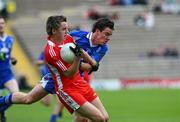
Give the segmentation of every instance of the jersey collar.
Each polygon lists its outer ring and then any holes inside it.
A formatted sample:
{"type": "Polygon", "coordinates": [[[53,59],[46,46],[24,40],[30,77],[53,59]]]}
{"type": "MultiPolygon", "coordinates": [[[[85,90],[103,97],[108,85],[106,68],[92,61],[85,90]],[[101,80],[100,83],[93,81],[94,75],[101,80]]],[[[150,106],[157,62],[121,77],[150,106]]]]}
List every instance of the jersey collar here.
{"type": "Polygon", "coordinates": [[[1,40],[4,42],[6,39],[8,35],[6,34],[4,34],[3,37],[0,37],[0,41],[1,40]]]}
{"type": "Polygon", "coordinates": [[[89,41],[90,47],[96,47],[98,45],[93,45],[92,42],[92,34],[94,33],[90,32],[89,32],[86,37],[90,40],[89,41]]]}
{"type": "Polygon", "coordinates": [[[54,46],[61,47],[63,46],[63,44],[59,44],[55,42],[52,40],[51,41],[50,35],[47,39],[49,45],[53,46],[54,48],[54,46]]]}

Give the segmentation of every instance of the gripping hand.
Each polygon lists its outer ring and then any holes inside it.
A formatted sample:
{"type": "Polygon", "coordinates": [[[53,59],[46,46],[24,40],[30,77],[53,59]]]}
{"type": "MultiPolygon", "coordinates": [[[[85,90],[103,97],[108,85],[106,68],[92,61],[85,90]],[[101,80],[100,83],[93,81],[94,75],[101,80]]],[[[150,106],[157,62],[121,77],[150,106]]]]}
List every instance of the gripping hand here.
{"type": "Polygon", "coordinates": [[[11,63],[12,65],[16,65],[17,63],[17,59],[15,58],[11,58],[11,63]]]}
{"type": "Polygon", "coordinates": [[[96,65],[92,65],[92,67],[88,74],[92,74],[91,73],[98,70],[99,68],[99,63],[94,64],[96,65]]]}
{"type": "Polygon", "coordinates": [[[74,43],[75,45],[74,49],[72,46],[69,47],[72,52],[78,57],[80,57],[82,53],[82,50],[78,44],[74,43]]]}

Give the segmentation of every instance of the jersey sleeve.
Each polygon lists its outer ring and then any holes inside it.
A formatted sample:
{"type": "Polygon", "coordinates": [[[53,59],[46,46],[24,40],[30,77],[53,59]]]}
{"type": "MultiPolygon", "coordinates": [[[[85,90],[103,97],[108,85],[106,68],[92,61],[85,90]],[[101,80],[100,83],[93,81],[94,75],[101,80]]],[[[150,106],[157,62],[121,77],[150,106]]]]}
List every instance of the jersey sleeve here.
{"type": "Polygon", "coordinates": [[[13,44],[14,42],[13,37],[9,36],[7,37],[8,43],[7,41],[8,44],[8,48],[10,49],[10,53],[11,52],[13,48],[13,44]]]}
{"type": "Polygon", "coordinates": [[[108,49],[108,47],[107,46],[103,46],[100,51],[93,54],[92,57],[94,60],[97,60],[95,61],[99,63],[106,53],[108,49]]]}

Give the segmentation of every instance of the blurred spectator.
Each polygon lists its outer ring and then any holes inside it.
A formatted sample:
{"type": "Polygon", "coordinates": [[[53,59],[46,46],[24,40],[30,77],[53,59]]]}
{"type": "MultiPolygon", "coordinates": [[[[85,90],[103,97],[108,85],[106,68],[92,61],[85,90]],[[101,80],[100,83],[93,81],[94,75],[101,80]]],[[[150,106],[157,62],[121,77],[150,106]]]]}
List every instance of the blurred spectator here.
{"type": "Polygon", "coordinates": [[[119,0],[108,0],[108,4],[113,5],[119,5],[119,0]]]}
{"type": "Polygon", "coordinates": [[[177,5],[176,0],[161,0],[161,3],[156,5],[155,6],[153,9],[155,13],[159,13],[170,14],[176,14],[180,12],[180,8],[178,4],[177,5]]]}
{"type": "Polygon", "coordinates": [[[88,9],[86,14],[86,18],[93,20],[96,20],[100,18],[104,18],[115,19],[113,20],[119,19],[119,15],[118,12],[109,13],[105,13],[99,12],[97,8],[95,7],[90,8],[88,9]]]}
{"type": "Polygon", "coordinates": [[[70,31],[75,30],[80,30],[81,29],[80,25],[74,25],[72,26],[73,25],[69,26],[68,30],[70,31]]]}
{"type": "Polygon", "coordinates": [[[122,5],[127,6],[140,4],[138,5],[147,5],[148,4],[148,0],[108,0],[108,3],[111,5],[122,5]]]}
{"type": "Polygon", "coordinates": [[[122,5],[128,6],[133,5],[133,0],[119,0],[121,6],[122,5]]]}
{"type": "Polygon", "coordinates": [[[147,29],[152,29],[154,27],[155,23],[155,17],[153,12],[148,9],[147,9],[143,12],[142,12],[135,16],[134,21],[134,22],[137,26],[144,27],[147,29]]]}
{"type": "Polygon", "coordinates": [[[3,17],[3,18],[7,19],[8,17],[7,4],[7,0],[0,0],[0,13],[3,17]]]}
{"type": "Polygon", "coordinates": [[[6,21],[9,17],[9,14],[14,13],[16,10],[16,4],[15,0],[0,0],[0,15],[3,16],[3,17],[6,21]]]}
{"type": "Polygon", "coordinates": [[[150,57],[171,57],[178,58],[179,57],[179,53],[177,48],[175,46],[171,45],[166,45],[168,46],[161,46],[161,47],[151,51],[147,52],[147,56],[150,57]]]}
{"type": "Polygon", "coordinates": [[[133,4],[148,5],[148,0],[133,0],[133,4]]]}
{"type": "Polygon", "coordinates": [[[27,79],[25,75],[21,75],[20,77],[19,75],[18,82],[18,83],[20,90],[29,90],[33,88],[27,83],[27,79]]]}

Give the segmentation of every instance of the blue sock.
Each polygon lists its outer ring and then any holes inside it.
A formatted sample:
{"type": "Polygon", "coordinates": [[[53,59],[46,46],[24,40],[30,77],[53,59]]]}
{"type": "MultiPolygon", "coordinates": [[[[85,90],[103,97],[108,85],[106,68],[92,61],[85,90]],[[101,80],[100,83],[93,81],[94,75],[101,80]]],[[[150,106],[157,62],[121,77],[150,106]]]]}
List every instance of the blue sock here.
{"type": "Polygon", "coordinates": [[[12,102],[12,94],[10,94],[6,96],[0,96],[0,112],[3,112],[11,106],[12,102]]]}
{"type": "Polygon", "coordinates": [[[5,97],[5,103],[9,105],[13,104],[12,103],[12,93],[6,96],[5,97]]]}
{"type": "Polygon", "coordinates": [[[50,122],[56,122],[58,116],[53,114],[52,116],[51,114],[50,122]]]}
{"type": "Polygon", "coordinates": [[[10,94],[6,96],[0,96],[0,105],[11,105],[12,103],[12,94],[10,94]]]}

